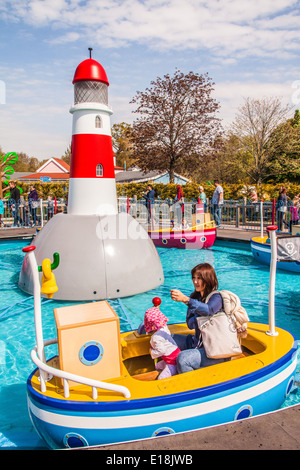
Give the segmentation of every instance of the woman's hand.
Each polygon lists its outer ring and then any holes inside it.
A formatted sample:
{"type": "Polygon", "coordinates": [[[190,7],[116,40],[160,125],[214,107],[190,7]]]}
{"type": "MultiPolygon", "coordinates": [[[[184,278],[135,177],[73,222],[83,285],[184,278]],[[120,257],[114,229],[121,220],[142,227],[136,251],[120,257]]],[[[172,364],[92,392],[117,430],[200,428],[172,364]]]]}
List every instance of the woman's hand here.
{"type": "Polygon", "coordinates": [[[171,292],[171,296],[172,300],[176,301],[181,302],[187,303],[189,301],[189,297],[185,295],[179,290],[175,289],[171,289],[170,292],[171,292]]]}

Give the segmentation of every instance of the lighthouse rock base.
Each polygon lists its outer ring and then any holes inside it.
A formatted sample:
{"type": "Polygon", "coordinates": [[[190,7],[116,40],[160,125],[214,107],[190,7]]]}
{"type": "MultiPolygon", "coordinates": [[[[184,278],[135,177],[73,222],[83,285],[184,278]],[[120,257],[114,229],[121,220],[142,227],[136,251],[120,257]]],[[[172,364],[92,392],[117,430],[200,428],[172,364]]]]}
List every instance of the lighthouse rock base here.
{"type": "MultiPolygon", "coordinates": [[[[163,269],[156,248],[146,232],[138,222],[125,212],[117,214],[101,216],[95,215],[80,215],[58,214],[53,217],[37,235],[32,244],[36,246],[35,254],[39,267],[45,258],[53,259],[53,255],[56,251],[60,256],[60,262],[54,273],[58,289],[54,296],[57,300],[80,301],[110,299],[129,296],[148,291],[164,283],[163,269]]],[[[27,293],[33,294],[33,280],[26,256],[19,277],[19,287],[27,293]]]]}

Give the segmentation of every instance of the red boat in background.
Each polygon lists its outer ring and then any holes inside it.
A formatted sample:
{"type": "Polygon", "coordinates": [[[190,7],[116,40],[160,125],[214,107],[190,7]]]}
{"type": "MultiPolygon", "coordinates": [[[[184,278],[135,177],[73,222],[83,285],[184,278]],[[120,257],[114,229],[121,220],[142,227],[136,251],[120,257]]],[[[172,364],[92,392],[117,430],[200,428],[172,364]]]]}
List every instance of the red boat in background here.
{"type": "Polygon", "coordinates": [[[179,228],[173,227],[149,230],[148,233],[155,246],[160,247],[187,249],[197,249],[208,248],[214,245],[216,234],[216,229],[214,220],[206,223],[193,226],[189,228],[179,228]]]}

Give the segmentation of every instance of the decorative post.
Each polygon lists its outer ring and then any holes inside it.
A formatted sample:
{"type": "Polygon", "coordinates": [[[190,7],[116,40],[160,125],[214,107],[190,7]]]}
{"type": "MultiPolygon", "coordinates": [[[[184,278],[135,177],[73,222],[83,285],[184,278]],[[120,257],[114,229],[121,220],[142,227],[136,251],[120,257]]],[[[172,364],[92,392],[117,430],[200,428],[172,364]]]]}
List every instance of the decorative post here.
{"type": "Polygon", "coordinates": [[[279,334],[275,330],[275,283],[276,277],[277,255],[277,248],[276,235],[276,231],[278,227],[275,225],[266,227],[269,233],[271,244],[271,254],[270,269],[269,292],[269,329],[266,333],[271,336],[276,336],[279,334]]]}

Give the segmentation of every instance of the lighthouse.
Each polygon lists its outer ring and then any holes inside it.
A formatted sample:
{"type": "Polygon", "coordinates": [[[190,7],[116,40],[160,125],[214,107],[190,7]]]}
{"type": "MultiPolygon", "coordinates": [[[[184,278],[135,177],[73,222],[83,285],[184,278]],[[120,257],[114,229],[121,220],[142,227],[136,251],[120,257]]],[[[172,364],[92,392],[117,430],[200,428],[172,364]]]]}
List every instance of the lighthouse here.
{"type": "Polygon", "coordinates": [[[94,214],[104,215],[111,214],[117,214],[117,201],[110,119],[112,111],[108,104],[108,88],[109,84],[106,73],[102,65],[90,57],[79,64],[75,72],[73,81],[74,89],[74,106],[69,110],[73,117],[71,155],[68,209],[69,214],[83,215],[94,214]]]}
{"type": "MultiPolygon", "coordinates": [[[[118,213],[110,119],[112,111],[108,103],[108,90],[109,84],[106,73],[102,65],[91,57],[91,48],[90,57],[82,61],[77,67],[73,78],[74,94],[74,103],[70,109],[72,117],[72,135],[70,176],[67,214],[57,214],[43,227],[34,240],[36,260],[40,267],[45,258],[53,259],[54,252],[59,254],[60,262],[55,272],[58,290],[53,297],[59,300],[82,301],[120,298],[138,294],[155,288],[164,282],[163,269],[156,248],[144,228],[127,213],[118,213]]],[[[31,270],[25,256],[19,277],[19,287],[27,293],[33,294],[33,282],[31,270]]]]}

